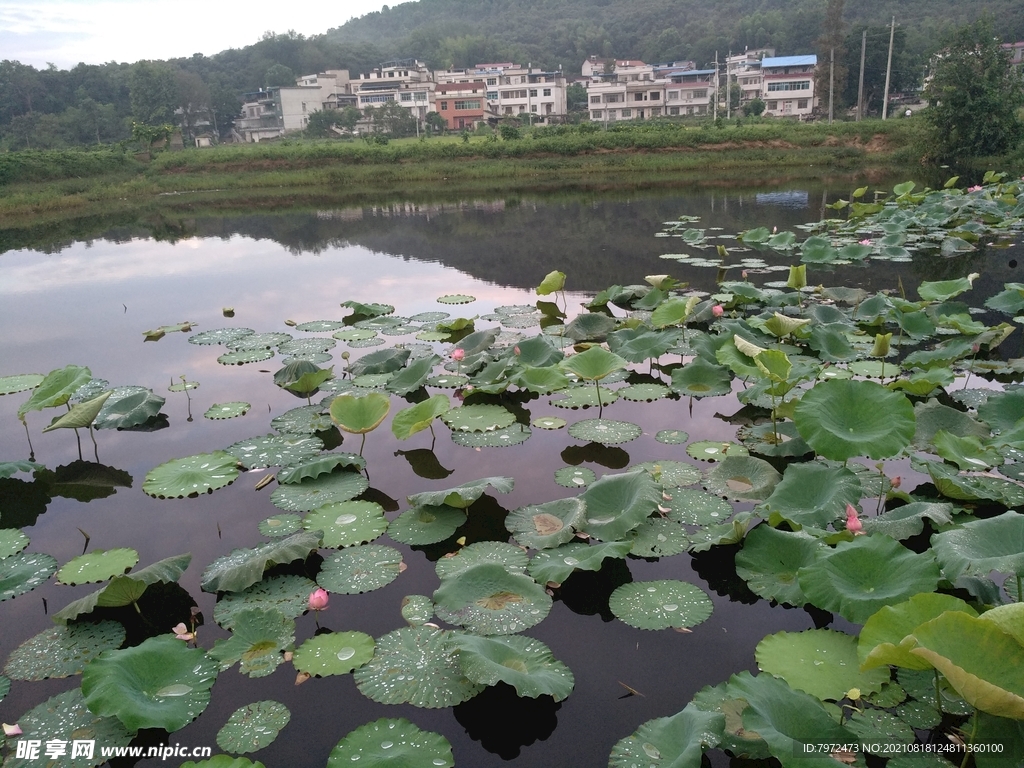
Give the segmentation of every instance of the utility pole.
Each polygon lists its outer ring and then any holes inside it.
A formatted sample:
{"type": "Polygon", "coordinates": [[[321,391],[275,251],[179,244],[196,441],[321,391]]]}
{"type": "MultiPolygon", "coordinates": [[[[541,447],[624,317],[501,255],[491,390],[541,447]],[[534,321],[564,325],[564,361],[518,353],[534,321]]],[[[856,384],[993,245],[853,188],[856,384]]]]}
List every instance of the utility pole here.
{"type": "Polygon", "coordinates": [[[716,49],[714,65],[715,65],[714,86],[714,100],[713,119],[717,122],[718,113],[719,91],[719,70],[718,53],[716,49]]]}
{"type": "Polygon", "coordinates": [[[726,63],[726,88],[727,110],[727,119],[731,119],[731,76],[730,67],[731,51],[730,49],[726,63]]]}
{"type": "Polygon", "coordinates": [[[887,112],[890,80],[892,57],[894,40],[895,16],[893,16],[891,26],[890,35],[884,91],[882,114],[882,119],[887,120],[887,112]]]}
{"type": "Polygon", "coordinates": [[[834,46],[830,50],[829,100],[828,123],[830,126],[833,122],[834,92],[834,46]]]}
{"type": "Polygon", "coordinates": [[[862,40],[859,79],[858,93],[857,114],[856,120],[859,121],[863,119],[863,105],[864,77],[866,46],[866,40],[867,30],[865,29],[862,34],[862,40]]]}

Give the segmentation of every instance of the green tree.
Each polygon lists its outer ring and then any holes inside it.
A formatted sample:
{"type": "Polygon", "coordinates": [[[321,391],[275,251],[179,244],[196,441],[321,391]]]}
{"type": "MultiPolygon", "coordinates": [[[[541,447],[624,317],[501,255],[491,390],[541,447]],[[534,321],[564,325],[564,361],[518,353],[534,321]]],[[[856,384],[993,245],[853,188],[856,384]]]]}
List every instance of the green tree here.
{"type": "Polygon", "coordinates": [[[586,113],[588,110],[588,95],[585,87],[579,83],[573,83],[566,88],[566,97],[567,111],[570,113],[586,113]]]}
{"type": "Polygon", "coordinates": [[[835,111],[840,108],[843,85],[847,79],[847,72],[845,40],[845,23],[843,19],[845,0],[828,0],[819,38],[815,42],[818,59],[815,88],[816,93],[820,96],[823,111],[827,112],[830,81],[830,56],[834,55],[833,79],[834,83],[833,106],[835,111]]]}
{"type": "Polygon", "coordinates": [[[439,113],[435,111],[431,111],[426,114],[425,120],[425,124],[428,130],[439,135],[443,134],[447,128],[447,124],[445,118],[439,113]]]}
{"type": "Polygon", "coordinates": [[[930,105],[924,114],[930,126],[936,159],[950,159],[1000,154],[1012,149],[1024,138],[1024,125],[1016,112],[1024,103],[1024,85],[1021,78],[1011,67],[1009,53],[1000,47],[989,22],[981,21],[954,31],[942,51],[936,57],[931,80],[925,93],[930,105]]]}
{"type": "Polygon", "coordinates": [[[766,105],[764,101],[759,98],[754,98],[743,107],[744,114],[747,116],[759,116],[764,112],[766,105]]]}
{"type": "Polygon", "coordinates": [[[162,62],[140,61],[133,65],[129,77],[129,87],[132,116],[137,122],[149,125],[161,125],[173,121],[178,98],[177,84],[174,70],[162,62]]]}
{"type": "Polygon", "coordinates": [[[280,64],[275,64],[266,70],[264,77],[264,86],[269,87],[294,86],[296,78],[292,69],[287,66],[280,64]]]}

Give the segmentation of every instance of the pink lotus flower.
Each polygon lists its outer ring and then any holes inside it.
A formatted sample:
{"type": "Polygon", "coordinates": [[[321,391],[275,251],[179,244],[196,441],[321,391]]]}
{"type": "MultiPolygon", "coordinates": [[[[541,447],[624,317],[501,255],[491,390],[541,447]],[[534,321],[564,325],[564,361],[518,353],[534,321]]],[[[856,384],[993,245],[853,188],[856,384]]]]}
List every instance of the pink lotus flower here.
{"type": "Polygon", "coordinates": [[[521,351],[519,346],[517,345],[515,346],[514,347],[514,353],[517,357],[521,355],[521,351]]]}
{"type": "Polygon", "coordinates": [[[465,352],[462,348],[458,348],[452,351],[451,356],[455,361],[462,361],[465,357],[465,352]]]}
{"type": "Polygon", "coordinates": [[[12,737],[22,735],[23,732],[17,723],[12,725],[3,722],[2,726],[5,737],[12,737]]]}
{"type": "Polygon", "coordinates": [[[721,317],[724,313],[724,309],[722,305],[714,305],[712,308],[712,313],[716,318],[721,317]]]}
{"type": "Polygon", "coordinates": [[[324,610],[328,607],[329,597],[329,593],[322,588],[318,588],[309,595],[308,602],[309,609],[319,612],[320,610],[324,610]]]}
{"type": "Polygon", "coordinates": [[[175,634],[176,639],[183,640],[187,642],[195,641],[196,637],[196,633],[193,629],[191,632],[184,622],[182,622],[174,626],[171,631],[175,634]]]}
{"type": "Polygon", "coordinates": [[[742,270],[741,275],[744,280],[747,280],[748,276],[748,271],[746,270],[742,270]]]}
{"type": "Polygon", "coordinates": [[[853,505],[848,503],[846,506],[846,528],[855,535],[863,534],[863,526],[858,516],[858,513],[856,509],[853,505]]]}
{"type": "Polygon", "coordinates": [[[890,482],[891,488],[896,489],[900,488],[901,482],[901,476],[895,476],[890,482]]]}
{"type": "Polygon", "coordinates": [[[980,191],[984,188],[980,185],[975,185],[977,186],[968,187],[967,192],[971,193],[980,191]]]}
{"type": "Polygon", "coordinates": [[[870,246],[874,243],[869,239],[863,239],[859,241],[860,246],[861,245],[870,246]]]}

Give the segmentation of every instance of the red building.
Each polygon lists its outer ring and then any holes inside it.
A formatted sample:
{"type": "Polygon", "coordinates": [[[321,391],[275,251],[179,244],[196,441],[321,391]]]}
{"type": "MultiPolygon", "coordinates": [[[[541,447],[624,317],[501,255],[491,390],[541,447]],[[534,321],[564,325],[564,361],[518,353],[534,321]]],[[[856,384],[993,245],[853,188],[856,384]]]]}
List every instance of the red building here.
{"type": "Polygon", "coordinates": [[[437,112],[444,117],[449,130],[474,129],[479,123],[486,123],[488,118],[492,113],[488,106],[486,95],[486,84],[482,81],[467,83],[437,84],[434,96],[437,112]]]}

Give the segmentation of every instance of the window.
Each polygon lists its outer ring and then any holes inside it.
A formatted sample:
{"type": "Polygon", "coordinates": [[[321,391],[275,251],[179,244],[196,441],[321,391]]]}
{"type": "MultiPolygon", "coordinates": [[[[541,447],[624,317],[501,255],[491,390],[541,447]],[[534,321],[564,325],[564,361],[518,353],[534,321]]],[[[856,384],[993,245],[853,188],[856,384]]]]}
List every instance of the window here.
{"type": "Polygon", "coordinates": [[[302,102],[301,106],[302,112],[306,112],[307,110],[307,104],[306,102],[302,102]]]}
{"type": "Polygon", "coordinates": [[[771,92],[802,90],[810,90],[810,81],[797,81],[795,82],[769,82],[767,90],[771,92]]]}
{"type": "Polygon", "coordinates": [[[675,90],[669,90],[666,98],[670,101],[675,101],[679,99],[679,91],[675,90]]]}
{"type": "Polygon", "coordinates": [[[519,113],[524,113],[526,110],[525,105],[519,105],[518,109],[519,113]]]}
{"type": "Polygon", "coordinates": [[[548,97],[552,96],[551,95],[551,90],[550,88],[546,88],[544,89],[543,90],[543,96],[548,97]]]}
{"type": "Polygon", "coordinates": [[[604,97],[604,103],[616,103],[622,101],[622,94],[611,93],[613,94],[606,94],[604,97]]]}
{"type": "Polygon", "coordinates": [[[536,113],[538,110],[538,108],[536,104],[532,104],[530,110],[531,108],[531,112],[536,113]]]}
{"type": "Polygon", "coordinates": [[[693,99],[693,91],[684,91],[685,99],[689,101],[693,99]]]}
{"type": "Polygon", "coordinates": [[[421,91],[419,92],[415,92],[414,97],[416,101],[427,101],[427,96],[426,92],[421,91]]]}
{"type": "Polygon", "coordinates": [[[498,100],[499,96],[498,91],[486,91],[486,98],[489,100],[498,100]]]}
{"type": "Polygon", "coordinates": [[[634,94],[634,101],[636,101],[640,102],[645,100],[645,94],[638,92],[634,94]]]}
{"type": "Polygon", "coordinates": [[[661,108],[656,107],[651,109],[651,116],[653,117],[657,117],[661,115],[661,108]]]}
{"type": "Polygon", "coordinates": [[[538,90],[536,89],[529,89],[529,96],[532,97],[537,97],[538,95],[538,90]]]}
{"type": "Polygon", "coordinates": [[[394,94],[389,94],[385,95],[378,95],[360,96],[360,103],[364,104],[381,103],[394,100],[394,94]]]}
{"type": "Polygon", "coordinates": [[[511,106],[506,106],[504,109],[504,114],[508,115],[512,115],[513,111],[511,106]]]}
{"type": "Polygon", "coordinates": [[[448,110],[448,102],[446,101],[441,101],[440,104],[440,108],[443,112],[448,110]]]}
{"type": "Polygon", "coordinates": [[[601,96],[599,95],[592,95],[590,98],[590,103],[593,104],[599,104],[601,101],[601,96]]]}
{"type": "Polygon", "coordinates": [[[527,98],[527,90],[510,90],[508,91],[501,91],[501,99],[506,99],[527,98]]]}
{"type": "Polygon", "coordinates": [[[389,72],[388,73],[388,77],[393,78],[395,75],[396,74],[392,71],[391,71],[389,72]]]}
{"type": "Polygon", "coordinates": [[[630,109],[622,109],[621,112],[621,116],[624,118],[628,118],[632,117],[632,110],[630,109]]]}
{"type": "Polygon", "coordinates": [[[611,120],[615,120],[617,114],[616,110],[608,110],[608,119],[611,120]]]}
{"type": "Polygon", "coordinates": [[[669,115],[676,116],[678,116],[680,111],[678,106],[672,106],[674,107],[669,107],[669,115]]]}
{"type": "Polygon", "coordinates": [[[403,102],[411,102],[413,97],[412,93],[404,92],[400,94],[400,100],[403,102]]]}
{"type": "Polygon", "coordinates": [[[708,89],[699,89],[693,91],[693,97],[697,99],[704,99],[708,97],[708,89]]]}
{"type": "Polygon", "coordinates": [[[660,92],[655,91],[651,91],[653,92],[650,92],[650,100],[659,100],[660,98],[660,92]]]}
{"type": "Polygon", "coordinates": [[[480,109],[481,104],[480,100],[456,100],[454,103],[455,110],[473,110],[480,109]]]}
{"type": "Polygon", "coordinates": [[[766,106],[767,110],[772,111],[777,110],[778,106],[778,101],[768,101],[766,106]]]}
{"type": "Polygon", "coordinates": [[[808,99],[799,99],[797,102],[797,109],[803,110],[808,108],[808,99]]]}
{"type": "Polygon", "coordinates": [[[488,78],[485,83],[489,86],[493,86],[497,85],[497,78],[488,78]]]}
{"type": "Polygon", "coordinates": [[[594,110],[591,114],[591,119],[597,120],[602,119],[603,115],[603,110],[594,110]]]}

